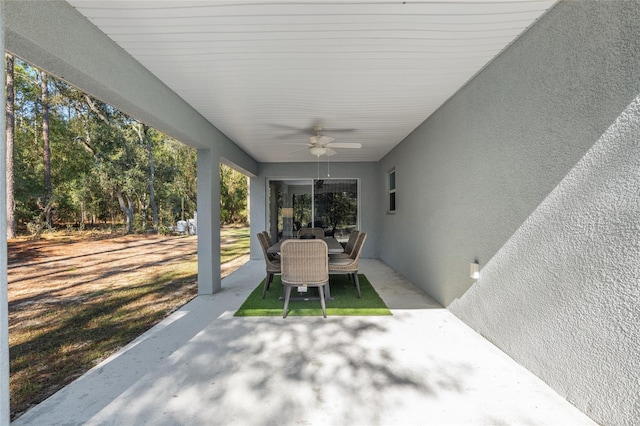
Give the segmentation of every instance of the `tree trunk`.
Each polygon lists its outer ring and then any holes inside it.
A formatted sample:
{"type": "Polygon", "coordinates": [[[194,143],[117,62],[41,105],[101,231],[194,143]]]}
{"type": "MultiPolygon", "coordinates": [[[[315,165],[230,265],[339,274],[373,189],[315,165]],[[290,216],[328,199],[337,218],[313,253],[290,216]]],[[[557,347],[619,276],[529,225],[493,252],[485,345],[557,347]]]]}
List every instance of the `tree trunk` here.
{"type": "Polygon", "coordinates": [[[124,195],[120,189],[116,187],[116,193],[120,207],[125,216],[126,220],[126,234],[132,234],[134,230],[133,228],[134,224],[134,211],[133,204],[131,199],[128,195],[124,195]]]}
{"type": "Polygon", "coordinates": [[[86,217],[87,213],[85,209],[85,205],[84,201],[81,201],[80,204],[81,211],[80,220],[80,230],[83,230],[86,222],[86,217]]]}
{"type": "Polygon", "coordinates": [[[148,126],[144,125],[143,128],[143,134],[146,141],[146,148],[148,153],[149,163],[149,203],[151,207],[152,211],[152,218],[153,228],[156,233],[158,229],[158,209],[155,200],[154,192],[155,170],[152,151],[152,144],[151,139],[148,134],[148,126]]]}
{"type": "MultiPolygon", "coordinates": [[[[47,76],[45,72],[41,70],[41,90],[42,112],[42,126],[43,148],[44,180],[44,196],[43,205],[49,207],[52,195],[51,170],[51,157],[49,131],[49,106],[47,76]]],[[[47,208],[44,213],[46,226],[52,227],[52,208],[47,208]]]]}
{"type": "Polygon", "coordinates": [[[14,77],[14,56],[7,54],[6,57],[6,121],[6,193],[7,239],[15,238],[16,234],[15,202],[14,193],[14,171],[13,162],[15,119],[15,100],[14,77]]]}

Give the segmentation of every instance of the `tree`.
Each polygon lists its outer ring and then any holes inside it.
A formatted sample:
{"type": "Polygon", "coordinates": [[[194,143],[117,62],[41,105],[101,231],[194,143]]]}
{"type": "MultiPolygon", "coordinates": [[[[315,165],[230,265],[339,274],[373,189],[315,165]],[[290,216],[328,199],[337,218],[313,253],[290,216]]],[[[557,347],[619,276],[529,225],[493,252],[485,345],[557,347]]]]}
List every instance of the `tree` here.
{"type": "Polygon", "coordinates": [[[134,157],[132,148],[129,143],[123,125],[132,121],[115,109],[84,94],[84,101],[88,109],[88,118],[94,119],[86,122],[88,133],[92,129],[94,136],[92,144],[90,140],[84,139],[85,146],[93,152],[97,162],[97,166],[103,181],[115,195],[121,210],[125,217],[126,233],[134,233],[134,201],[133,197],[140,182],[136,167],[139,164],[134,157]]]}
{"type": "Polygon", "coordinates": [[[14,163],[13,159],[14,143],[15,119],[15,100],[14,77],[14,58],[11,54],[7,54],[6,57],[6,155],[6,175],[7,229],[7,239],[15,238],[16,234],[15,200],[14,197],[14,163]]]}
{"type": "Polygon", "coordinates": [[[220,215],[222,224],[241,223],[246,223],[247,217],[247,181],[246,176],[221,163],[220,168],[220,215]]]}
{"type": "Polygon", "coordinates": [[[15,120],[13,154],[15,218],[17,223],[28,223],[34,220],[41,226],[42,220],[43,167],[41,154],[39,108],[41,93],[37,70],[17,58],[14,58],[14,77],[13,81],[15,93],[14,104],[15,120]]]}
{"type": "Polygon", "coordinates": [[[153,132],[157,150],[155,157],[157,164],[155,169],[156,181],[160,183],[157,187],[159,198],[163,199],[159,209],[165,221],[172,224],[187,217],[192,217],[196,209],[197,201],[196,150],[157,132],[153,132]]]}
{"type": "Polygon", "coordinates": [[[50,228],[53,226],[52,217],[52,197],[51,168],[51,153],[50,144],[49,121],[49,92],[48,88],[47,75],[45,71],[41,71],[41,97],[42,119],[42,131],[43,153],[44,179],[44,193],[43,200],[44,220],[47,227],[50,228]]]}
{"type": "MultiPolygon", "coordinates": [[[[16,58],[14,65],[14,79],[8,78],[8,85],[12,82],[15,90],[14,107],[15,126],[13,130],[15,218],[19,227],[25,225],[30,232],[41,231],[44,225],[75,224],[82,227],[85,222],[125,223],[127,232],[134,232],[137,226],[144,230],[150,220],[156,230],[163,224],[174,224],[184,211],[191,217],[196,208],[196,151],[142,124],[116,109],[93,98],[16,58]]],[[[9,92],[6,99],[12,100],[9,92]]]]}
{"type": "Polygon", "coordinates": [[[149,173],[149,204],[152,210],[152,222],[154,231],[158,231],[158,212],[157,205],[155,201],[155,193],[154,189],[155,181],[155,170],[153,158],[152,141],[149,135],[149,130],[148,126],[138,123],[133,126],[138,136],[140,143],[144,145],[147,152],[149,173]]]}

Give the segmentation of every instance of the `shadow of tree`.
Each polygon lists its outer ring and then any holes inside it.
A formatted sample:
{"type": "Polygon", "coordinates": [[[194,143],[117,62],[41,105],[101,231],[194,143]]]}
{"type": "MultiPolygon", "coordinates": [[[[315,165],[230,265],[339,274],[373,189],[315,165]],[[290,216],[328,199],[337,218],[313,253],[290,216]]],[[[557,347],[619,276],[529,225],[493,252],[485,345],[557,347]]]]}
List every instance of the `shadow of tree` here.
{"type": "Polygon", "coordinates": [[[83,300],[62,300],[58,302],[74,306],[56,310],[55,304],[48,304],[49,311],[42,315],[34,312],[32,316],[38,320],[33,324],[26,325],[27,330],[20,333],[21,343],[9,343],[10,360],[12,416],[25,409],[27,404],[42,400],[67,384],[85,372],[99,361],[146,331],[173,310],[196,296],[196,275],[175,280],[166,278],[155,280],[145,284],[133,283],[113,288],[107,288],[84,295],[83,300]]]}
{"type": "Polygon", "coordinates": [[[332,414],[325,424],[333,424],[339,419],[339,424],[381,424],[384,419],[380,417],[381,408],[404,403],[400,396],[410,392],[416,399],[437,398],[440,392],[461,392],[464,388],[463,377],[469,373],[470,367],[440,360],[428,371],[421,367],[414,367],[398,356],[398,348],[390,349],[384,341],[392,331],[377,317],[343,317],[332,320],[306,317],[292,321],[273,318],[237,318],[220,320],[197,336],[168,359],[162,374],[147,376],[126,392],[102,413],[124,422],[148,421],[161,423],[224,424],[241,418],[243,424],[266,424],[301,423],[327,412],[332,414]],[[165,401],[163,412],[157,413],[158,401],[165,401]],[[139,396],[141,392],[154,395],[154,400],[139,396]],[[188,410],[186,404],[198,409],[188,410]]]}

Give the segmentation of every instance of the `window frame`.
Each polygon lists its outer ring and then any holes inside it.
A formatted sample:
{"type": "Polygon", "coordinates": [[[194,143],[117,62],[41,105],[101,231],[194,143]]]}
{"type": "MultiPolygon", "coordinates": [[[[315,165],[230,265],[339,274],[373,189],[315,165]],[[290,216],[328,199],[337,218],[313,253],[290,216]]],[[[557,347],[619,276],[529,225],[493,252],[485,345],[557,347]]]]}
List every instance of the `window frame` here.
{"type": "Polygon", "coordinates": [[[397,184],[396,183],[396,169],[394,166],[392,169],[388,170],[386,175],[387,203],[387,214],[395,214],[397,210],[396,199],[397,184]]]}
{"type": "MultiPolygon", "coordinates": [[[[351,180],[355,181],[357,194],[356,201],[356,209],[357,207],[355,229],[360,229],[361,225],[361,218],[362,210],[361,205],[362,197],[361,178],[342,178],[334,177],[322,179],[315,178],[295,177],[288,178],[280,177],[272,177],[268,176],[265,180],[265,228],[271,232],[272,227],[273,213],[271,203],[275,201],[272,199],[271,186],[272,182],[295,182],[303,185],[308,183],[311,187],[311,211],[312,223],[316,221],[316,208],[315,204],[316,186],[316,181],[328,181],[351,180]]],[[[277,223],[277,214],[274,219],[277,223]]]]}

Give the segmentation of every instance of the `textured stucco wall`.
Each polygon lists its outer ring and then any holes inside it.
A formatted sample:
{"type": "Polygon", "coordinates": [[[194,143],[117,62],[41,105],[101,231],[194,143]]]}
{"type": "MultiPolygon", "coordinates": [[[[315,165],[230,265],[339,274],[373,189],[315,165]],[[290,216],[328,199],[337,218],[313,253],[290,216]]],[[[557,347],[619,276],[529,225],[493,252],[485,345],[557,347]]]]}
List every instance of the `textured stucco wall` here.
{"type": "Polygon", "coordinates": [[[397,213],[387,216],[381,208],[382,225],[380,257],[548,383],[601,424],[640,424],[638,305],[639,268],[638,143],[636,99],[640,93],[640,1],[570,1],[561,2],[513,44],[381,161],[379,176],[396,166],[397,213]],[[469,264],[476,258],[484,269],[482,278],[470,291],[469,264]]]}
{"type": "MultiPolygon", "coordinates": [[[[380,221],[377,208],[379,204],[379,194],[378,163],[331,163],[330,170],[331,178],[340,178],[359,179],[360,185],[359,201],[360,205],[360,229],[368,234],[366,242],[362,252],[362,258],[377,258],[380,221]]],[[[317,178],[318,169],[316,163],[260,163],[258,177],[251,177],[250,211],[251,221],[251,259],[262,259],[263,255],[256,237],[257,233],[267,229],[267,211],[266,185],[267,179],[284,179],[297,178],[312,179],[317,178]]],[[[321,164],[320,169],[320,176],[326,176],[326,164],[321,164]]]]}
{"type": "Polygon", "coordinates": [[[388,216],[381,205],[382,227],[380,257],[446,306],[466,291],[471,284],[468,274],[469,263],[475,259],[485,264],[577,162],[640,91],[640,79],[638,2],[561,2],[466,86],[430,117],[381,161],[380,178],[392,167],[396,167],[397,213],[388,216]]]}
{"type": "Polygon", "coordinates": [[[640,95],[533,213],[482,270],[480,279],[458,300],[448,307],[451,311],[548,383],[599,423],[635,425],[640,424],[640,95]]]}

